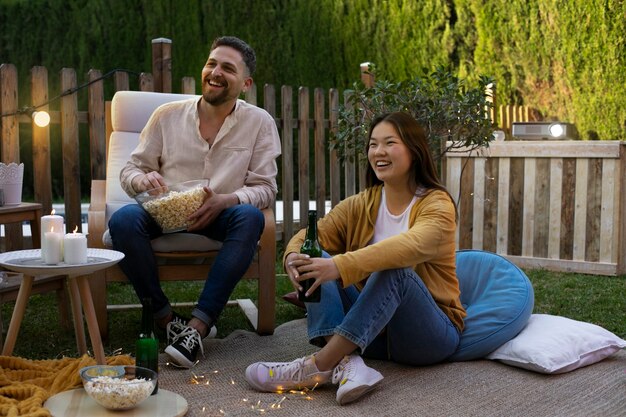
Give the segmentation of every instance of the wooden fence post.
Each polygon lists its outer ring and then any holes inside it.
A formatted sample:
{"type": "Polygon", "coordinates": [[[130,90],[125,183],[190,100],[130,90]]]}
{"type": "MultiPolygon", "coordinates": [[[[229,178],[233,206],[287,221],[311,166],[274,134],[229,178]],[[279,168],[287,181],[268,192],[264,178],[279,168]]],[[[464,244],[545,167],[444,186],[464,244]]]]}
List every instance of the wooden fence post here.
{"type": "MultiPolygon", "coordinates": [[[[74,231],[74,227],[78,227],[78,232],[82,232],[82,222],[81,218],[79,144],[78,119],[78,107],[77,92],[61,97],[61,130],[62,144],[63,178],[65,209],[65,218],[66,232],[74,231]]],[[[77,87],[77,79],[75,70],[70,68],[65,68],[61,70],[60,78],[61,80],[61,91],[68,91],[77,87]]]]}
{"type": "Polygon", "coordinates": [[[287,242],[291,239],[294,230],[293,211],[293,150],[293,129],[292,114],[293,110],[292,95],[292,87],[283,85],[281,88],[281,100],[282,130],[281,134],[282,140],[282,189],[283,211],[283,241],[287,242]]]}
{"type": "MultiPolygon", "coordinates": [[[[33,135],[33,177],[34,197],[36,201],[42,204],[42,212],[45,214],[50,214],[52,207],[51,162],[50,131],[49,126],[43,128],[39,127],[32,123],[33,135]]],[[[40,66],[36,66],[31,69],[31,98],[33,106],[37,106],[48,101],[48,75],[47,68],[40,66]]],[[[38,110],[49,111],[49,105],[38,107],[38,110]]]]}
{"type": "Polygon", "coordinates": [[[172,75],[171,71],[172,57],[171,55],[172,41],[166,38],[158,38],[152,40],[152,72],[154,79],[154,88],[155,92],[172,93],[172,75]]]}
{"type": "Polygon", "coordinates": [[[366,87],[369,88],[373,87],[375,80],[374,76],[370,71],[371,62],[365,62],[360,64],[360,68],[361,80],[366,87]]]}
{"type": "MultiPolygon", "coordinates": [[[[106,164],[106,149],[104,99],[104,88],[103,81],[101,80],[92,84],[88,87],[88,111],[90,147],[90,156],[91,180],[102,180],[106,179],[106,174],[105,170],[106,164]]],[[[101,72],[93,69],[88,72],[89,81],[95,80],[101,77],[101,72]]]]}
{"type": "Polygon", "coordinates": [[[309,158],[310,138],[308,125],[309,109],[309,91],[307,87],[300,87],[298,93],[298,157],[298,183],[299,187],[298,191],[300,228],[305,227],[308,219],[308,202],[310,198],[309,189],[309,180],[310,176],[309,163],[309,158]]]}

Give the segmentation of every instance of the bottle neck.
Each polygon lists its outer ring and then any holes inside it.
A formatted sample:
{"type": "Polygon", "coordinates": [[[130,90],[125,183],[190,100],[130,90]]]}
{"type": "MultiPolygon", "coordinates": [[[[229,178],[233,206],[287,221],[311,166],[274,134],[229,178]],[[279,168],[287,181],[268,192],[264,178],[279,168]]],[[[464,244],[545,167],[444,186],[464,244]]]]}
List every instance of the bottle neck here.
{"type": "Polygon", "coordinates": [[[317,218],[316,211],[309,211],[308,218],[308,222],[306,234],[306,238],[309,239],[316,239],[317,237],[317,218]]]}

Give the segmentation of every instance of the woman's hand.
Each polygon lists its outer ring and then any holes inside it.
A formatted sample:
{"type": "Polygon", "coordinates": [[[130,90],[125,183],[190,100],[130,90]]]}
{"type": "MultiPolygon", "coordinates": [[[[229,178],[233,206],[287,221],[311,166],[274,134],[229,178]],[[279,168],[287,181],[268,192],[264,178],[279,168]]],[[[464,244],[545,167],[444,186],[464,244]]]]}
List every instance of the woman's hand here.
{"type": "Polygon", "coordinates": [[[303,290],[300,281],[311,279],[316,279],[307,293],[311,293],[324,282],[336,280],[341,276],[332,258],[311,258],[307,255],[292,252],[285,258],[285,269],[295,289],[299,291],[303,290]]]}

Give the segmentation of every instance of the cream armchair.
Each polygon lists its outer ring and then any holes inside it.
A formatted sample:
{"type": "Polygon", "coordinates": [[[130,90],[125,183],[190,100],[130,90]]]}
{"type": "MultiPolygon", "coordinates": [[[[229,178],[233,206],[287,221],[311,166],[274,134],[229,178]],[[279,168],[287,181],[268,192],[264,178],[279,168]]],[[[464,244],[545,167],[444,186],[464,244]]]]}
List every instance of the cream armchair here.
{"type": "MultiPolygon", "coordinates": [[[[119,174],[139,140],[139,135],[154,110],[163,103],[193,97],[188,95],[130,91],[119,91],[114,96],[107,117],[107,136],[106,180],[92,180],[91,199],[88,214],[88,246],[95,248],[111,248],[111,242],[108,231],[108,221],[113,213],[122,206],[135,203],[121,188],[119,174]]],[[[152,246],[159,261],[159,280],[166,281],[205,280],[214,258],[221,246],[220,242],[209,239],[204,236],[190,233],[164,235],[152,241],[152,246]]],[[[260,240],[257,255],[243,278],[258,280],[258,297],[256,306],[250,299],[230,300],[228,304],[239,304],[258,334],[272,334],[275,326],[275,259],[276,255],[275,222],[273,210],[269,208],[263,210],[265,217],[265,228],[260,240]]],[[[108,336],[108,311],[130,307],[107,305],[106,286],[109,282],[127,282],[127,278],[117,265],[95,274],[90,282],[100,331],[103,338],[108,336]]]]}

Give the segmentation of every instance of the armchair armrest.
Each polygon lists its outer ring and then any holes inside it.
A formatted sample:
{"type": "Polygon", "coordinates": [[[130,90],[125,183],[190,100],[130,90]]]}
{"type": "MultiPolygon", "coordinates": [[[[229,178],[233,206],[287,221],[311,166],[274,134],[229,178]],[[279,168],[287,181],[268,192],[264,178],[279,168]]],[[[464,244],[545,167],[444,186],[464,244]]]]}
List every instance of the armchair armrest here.
{"type": "Polygon", "coordinates": [[[102,237],[106,228],[105,225],[106,195],[106,180],[92,180],[91,185],[91,195],[90,204],[88,210],[88,247],[93,248],[104,248],[102,237]]]}

